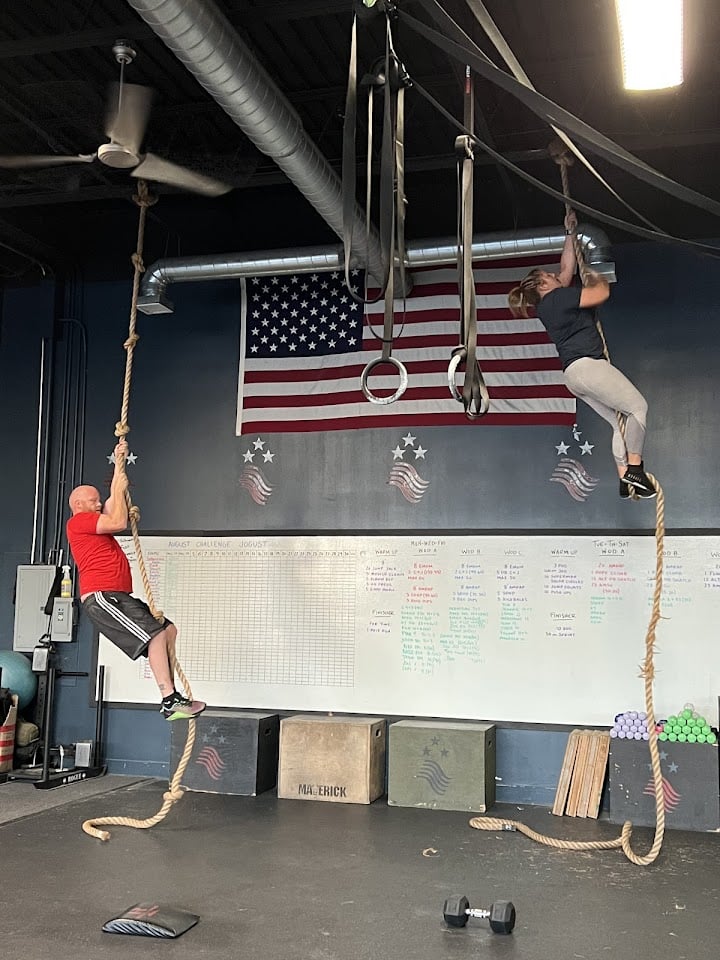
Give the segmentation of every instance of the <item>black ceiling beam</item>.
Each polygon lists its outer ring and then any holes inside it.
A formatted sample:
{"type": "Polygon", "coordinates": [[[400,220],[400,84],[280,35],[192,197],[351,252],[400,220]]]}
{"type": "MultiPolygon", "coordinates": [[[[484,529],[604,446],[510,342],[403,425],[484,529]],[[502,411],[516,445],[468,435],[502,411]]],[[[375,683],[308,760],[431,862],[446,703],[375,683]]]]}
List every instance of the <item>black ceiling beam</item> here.
{"type": "MultiPolygon", "coordinates": [[[[77,191],[53,191],[46,189],[39,192],[15,193],[3,193],[3,187],[0,183],[0,209],[31,206],[52,205],[110,199],[129,199],[134,189],[134,181],[130,181],[127,186],[108,182],[106,186],[96,186],[84,187],[77,191]]],[[[639,152],[678,146],[699,146],[720,142],[720,132],[708,131],[706,135],[688,135],[685,143],[682,135],[673,135],[660,138],[640,134],[623,138],[623,145],[639,152]]],[[[406,157],[405,167],[408,173],[450,169],[456,165],[455,153],[449,150],[447,154],[418,157],[406,157]]],[[[290,183],[284,173],[273,165],[267,164],[245,178],[235,189],[257,188],[290,183]]],[[[502,152],[507,159],[518,164],[538,162],[548,159],[547,149],[544,147],[502,152]]],[[[158,184],[150,184],[153,193],[181,195],[175,188],[158,184]]],[[[494,164],[495,160],[479,152],[475,158],[475,166],[486,166],[494,164]]],[[[341,168],[341,161],[329,159],[329,165],[339,173],[341,168]]],[[[231,172],[227,171],[222,174],[232,182],[231,172]]],[[[16,185],[7,185],[6,190],[16,189],[16,185]]],[[[32,186],[28,184],[28,191],[32,190],[32,186]]]]}
{"type": "MultiPolygon", "coordinates": [[[[58,34],[0,41],[0,60],[23,57],[30,57],[57,52],[105,46],[119,39],[126,39],[133,42],[157,38],[155,32],[138,17],[134,20],[110,26],[58,34]]],[[[248,25],[254,22],[265,22],[298,20],[326,15],[350,13],[351,9],[350,0],[318,0],[314,2],[302,2],[298,0],[286,0],[286,2],[267,2],[257,8],[249,9],[244,4],[230,3],[225,4],[227,14],[236,25],[248,25]]]]}
{"type": "Polygon", "coordinates": [[[68,33],[9,40],[0,42],[0,60],[22,57],[32,57],[45,54],[103,46],[114,43],[117,39],[130,39],[134,42],[157,36],[152,29],[138,18],[131,22],[109,27],[105,27],[68,33]]]}

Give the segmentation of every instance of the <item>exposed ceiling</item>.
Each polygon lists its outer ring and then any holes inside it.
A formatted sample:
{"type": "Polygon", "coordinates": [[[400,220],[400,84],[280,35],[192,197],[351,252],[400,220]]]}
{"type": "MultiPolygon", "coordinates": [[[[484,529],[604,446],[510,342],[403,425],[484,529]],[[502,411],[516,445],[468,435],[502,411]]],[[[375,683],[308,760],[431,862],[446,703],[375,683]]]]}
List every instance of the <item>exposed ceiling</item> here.
{"type": "MultiPolygon", "coordinates": [[[[125,0],[4,0],[0,29],[0,154],[91,154],[106,138],[103,130],[107,84],[119,76],[111,48],[117,39],[129,40],[139,55],[126,71],[126,80],[157,90],[145,149],[232,184],[232,192],[212,200],[160,186],[148,229],[148,257],[275,248],[336,241],[335,235],[268,156],[263,156],[125,0]]],[[[717,105],[720,28],[719,0],[686,0],[685,43],[686,81],[678,90],[639,94],[622,91],[613,0],[484,0],[487,9],[537,89],[663,173],[700,192],[720,200],[718,169],[720,126],[717,105]]],[[[136,211],[130,199],[136,182],[126,174],[95,164],[38,170],[0,171],[0,275],[16,276],[37,268],[28,257],[49,264],[125,261],[133,247],[136,211]]],[[[218,5],[299,114],[307,133],[339,175],[353,0],[215,0],[218,5]]],[[[406,179],[409,239],[455,235],[455,130],[411,87],[407,94],[406,179]]],[[[484,79],[476,79],[476,132],[505,156],[552,187],[559,187],[558,167],[546,156],[553,134],[548,125],[510,95],[484,79]]],[[[478,232],[547,225],[562,220],[560,204],[479,153],[476,164],[475,227],[478,232]]],[[[590,158],[624,198],[667,232],[688,237],[720,237],[718,218],[671,198],[600,159],[590,158]]],[[[396,49],[408,72],[460,120],[463,112],[463,68],[400,21],[396,27],[396,49]]],[[[583,202],[615,216],[630,216],[577,164],[571,171],[571,188],[583,202]]],[[[442,0],[442,5],[499,66],[502,61],[463,0],[442,0]]],[[[383,52],[383,25],[380,17],[361,26],[361,69],[367,69],[383,52]]],[[[429,19],[417,1],[397,0],[400,8],[423,20],[429,19]]],[[[605,227],[613,240],[630,237],[605,227]]],[[[358,151],[364,150],[364,131],[359,129],[358,151]]]]}

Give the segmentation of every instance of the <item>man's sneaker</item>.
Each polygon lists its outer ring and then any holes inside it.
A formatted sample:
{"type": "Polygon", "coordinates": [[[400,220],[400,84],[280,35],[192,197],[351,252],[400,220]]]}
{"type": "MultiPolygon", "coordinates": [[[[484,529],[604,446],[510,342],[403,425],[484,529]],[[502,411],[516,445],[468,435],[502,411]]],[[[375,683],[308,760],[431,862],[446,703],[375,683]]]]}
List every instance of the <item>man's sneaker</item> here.
{"type": "Polygon", "coordinates": [[[630,486],[623,481],[622,477],[619,481],[619,495],[621,499],[626,499],[630,498],[630,486]]]}
{"type": "Polygon", "coordinates": [[[633,488],[636,494],[640,498],[654,498],[657,494],[656,490],[644,470],[644,464],[638,465],[629,465],[622,479],[623,483],[633,488]]]}
{"type": "Polygon", "coordinates": [[[160,711],[168,721],[193,719],[207,708],[204,702],[196,700],[190,700],[177,693],[169,704],[163,703],[161,706],[160,711]]]}

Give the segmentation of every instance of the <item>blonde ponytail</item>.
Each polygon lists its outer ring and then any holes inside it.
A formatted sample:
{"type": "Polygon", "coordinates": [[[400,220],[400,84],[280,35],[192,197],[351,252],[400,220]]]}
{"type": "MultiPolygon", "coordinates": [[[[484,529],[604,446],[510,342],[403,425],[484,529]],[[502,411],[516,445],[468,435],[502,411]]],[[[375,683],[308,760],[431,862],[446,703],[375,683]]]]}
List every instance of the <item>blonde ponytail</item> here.
{"type": "Polygon", "coordinates": [[[508,303],[511,311],[516,318],[528,318],[528,308],[536,306],[541,300],[538,288],[542,272],[539,268],[535,268],[521,281],[519,285],[511,290],[508,296],[508,303]]]}
{"type": "Polygon", "coordinates": [[[528,305],[525,299],[524,293],[521,287],[517,286],[510,291],[508,295],[508,303],[512,313],[515,318],[528,318],[528,305]]]}

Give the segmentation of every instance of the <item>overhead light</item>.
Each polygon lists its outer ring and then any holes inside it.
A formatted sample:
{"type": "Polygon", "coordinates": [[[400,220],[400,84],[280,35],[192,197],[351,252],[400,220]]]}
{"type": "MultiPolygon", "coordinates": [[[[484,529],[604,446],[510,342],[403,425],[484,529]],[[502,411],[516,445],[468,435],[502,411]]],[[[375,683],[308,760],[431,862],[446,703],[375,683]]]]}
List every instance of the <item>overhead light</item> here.
{"type": "Polygon", "coordinates": [[[683,80],[683,0],[616,0],[616,10],[619,27],[624,88],[634,90],[663,89],[680,85],[683,80]]]}

